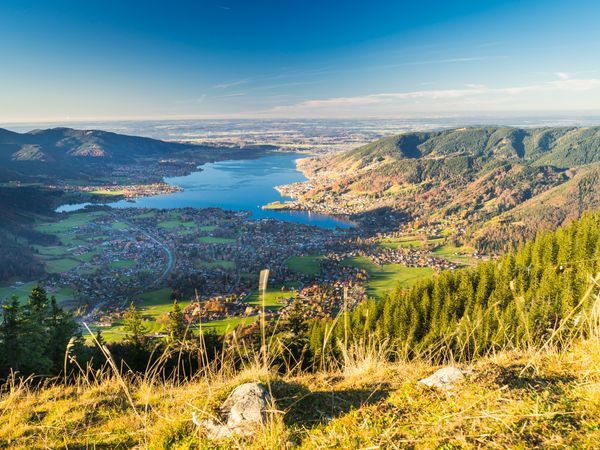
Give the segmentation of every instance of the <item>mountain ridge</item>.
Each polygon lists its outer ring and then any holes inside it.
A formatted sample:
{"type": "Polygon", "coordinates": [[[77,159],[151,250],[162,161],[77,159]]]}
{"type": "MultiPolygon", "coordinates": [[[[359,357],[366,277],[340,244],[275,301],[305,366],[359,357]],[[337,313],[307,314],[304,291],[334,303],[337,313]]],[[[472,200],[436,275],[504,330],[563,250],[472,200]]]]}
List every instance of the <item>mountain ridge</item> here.
{"type": "MultiPolygon", "coordinates": [[[[600,127],[577,128],[573,127],[518,128],[508,127],[471,127],[439,131],[409,133],[387,137],[366,145],[341,153],[302,161],[299,166],[310,180],[302,186],[296,184],[295,191],[283,190],[296,199],[288,205],[292,209],[312,209],[354,218],[374,210],[384,208],[397,210],[407,214],[412,221],[429,222],[435,220],[446,220],[460,228],[470,228],[470,239],[476,240],[480,224],[488,225],[492,219],[501,217],[505,222],[512,218],[507,212],[549,190],[555,196],[554,203],[565,212],[541,218],[555,228],[562,223],[559,217],[572,217],[571,206],[561,195],[563,191],[554,188],[569,182],[575,174],[597,170],[595,164],[600,163],[600,127]]],[[[594,205],[593,196],[582,193],[580,211],[594,205]]],[[[501,240],[495,243],[490,242],[482,250],[498,250],[501,240]]],[[[588,183],[584,189],[591,191],[595,188],[588,183]]]]}
{"type": "Polygon", "coordinates": [[[85,179],[107,172],[108,165],[130,165],[141,162],[151,162],[157,163],[163,158],[191,162],[197,165],[213,160],[252,157],[252,152],[273,150],[278,147],[268,145],[238,146],[223,146],[204,144],[173,142],[100,130],[83,130],[61,127],[46,129],[35,129],[23,134],[0,128],[0,181],[30,181],[31,177],[66,176],[73,178],[83,174],[85,179]]]}

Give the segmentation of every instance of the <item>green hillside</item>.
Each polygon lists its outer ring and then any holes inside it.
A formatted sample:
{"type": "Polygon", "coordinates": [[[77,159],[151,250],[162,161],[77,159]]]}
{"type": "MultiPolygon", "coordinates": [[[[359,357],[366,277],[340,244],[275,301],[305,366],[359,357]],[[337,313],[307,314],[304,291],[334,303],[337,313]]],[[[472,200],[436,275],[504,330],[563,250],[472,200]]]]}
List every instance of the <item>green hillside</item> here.
{"type": "Polygon", "coordinates": [[[600,128],[554,127],[550,128],[475,127],[423,133],[410,133],[389,137],[343,153],[302,161],[301,168],[311,179],[312,188],[295,200],[296,207],[320,209],[362,221],[365,213],[385,209],[392,209],[425,223],[442,219],[467,230],[465,243],[474,244],[484,251],[499,251],[508,243],[483,228],[494,227],[500,220],[506,229],[513,228],[532,237],[539,223],[555,227],[597,204],[594,185],[596,163],[600,162],[600,128]],[[575,185],[578,190],[576,213],[564,193],[573,191],[575,185]],[[542,205],[552,204],[552,208],[542,207],[530,208],[524,205],[542,205]],[[478,239],[484,233],[486,239],[478,239]]]}

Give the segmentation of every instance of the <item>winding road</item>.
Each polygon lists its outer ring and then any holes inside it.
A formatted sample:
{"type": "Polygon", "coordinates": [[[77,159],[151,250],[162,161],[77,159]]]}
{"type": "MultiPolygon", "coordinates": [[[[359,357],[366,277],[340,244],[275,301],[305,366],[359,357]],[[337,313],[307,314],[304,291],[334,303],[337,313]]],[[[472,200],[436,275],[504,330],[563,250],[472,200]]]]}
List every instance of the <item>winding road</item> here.
{"type": "Polygon", "coordinates": [[[157,285],[163,282],[173,269],[175,265],[175,257],[171,249],[165,243],[161,241],[153,235],[146,231],[138,227],[130,222],[121,219],[121,223],[122,222],[126,223],[130,228],[144,235],[151,240],[161,247],[165,253],[167,257],[167,264],[165,268],[160,277],[155,280],[152,285],[153,286],[157,285]]]}
{"type": "MultiPolygon", "coordinates": [[[[121,218],[118,221],[125,223],[129,226],[131,230],[136,231],[141,234],[142,234],[162,248],[167,257],[167,263],[165,268],[161,275],[149,285],[142,290],[135,293],[132,295],[139,295],[146,291],[148,287],[153,287],[161,284],[168,276],[174,268],[176,259],[171,249],[165,243],[160,241],[157,237],[142,229],[132,223],[121,218]]],[[[106,300],[97,304],[91,311],[80,319],[83,322],[87,322],[99,312],[110,300],[106,300]]],[[[129,300],[125,300],[122,306],[125,307],[128,301],[129,300]]]]}

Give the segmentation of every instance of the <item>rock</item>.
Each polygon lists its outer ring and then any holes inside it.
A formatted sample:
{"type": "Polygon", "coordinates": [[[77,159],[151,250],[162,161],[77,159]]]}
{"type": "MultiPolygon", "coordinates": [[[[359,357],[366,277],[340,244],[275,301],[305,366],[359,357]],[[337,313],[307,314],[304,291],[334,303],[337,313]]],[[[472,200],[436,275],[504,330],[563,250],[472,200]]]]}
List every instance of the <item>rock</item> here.
{"type": "Polygon", "coordinates": [[[470,371],[463,370],[452,366],[449,366],[444,368],[440,369],[430,376],[419,381],[421,383],[430,387],[434,387],[439,389],[446,390],[452,389],[456,384],[464,380],[466,375],[470,373],[470,371]]]}
{"type": "Polygon", "coordinates": [[[222,417],[220,421],[216,421],[212,419],[201,421],[193,412],[193,421],[196,425],[205,429],[209,438],[214,439],[226,438],[234,435],[249,436],[253,434],[266,424],[267,417],[267,412],[270,406],[271,398],[264,386],[259,383],[247,383],[239,386],[233,391],[223,403],[220,408],[222,417]]]}

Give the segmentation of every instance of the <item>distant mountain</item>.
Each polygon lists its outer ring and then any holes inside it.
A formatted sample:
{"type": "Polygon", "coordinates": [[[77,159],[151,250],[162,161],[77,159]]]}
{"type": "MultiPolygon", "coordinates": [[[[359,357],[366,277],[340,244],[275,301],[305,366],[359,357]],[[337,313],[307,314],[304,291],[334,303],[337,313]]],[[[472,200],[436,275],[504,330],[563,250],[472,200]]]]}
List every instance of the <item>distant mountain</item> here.
{"type": "Polygon", "coordinates": [[[503,127],[483,127],[481,128],[464,128],[437,132],[413,133],[389,137],[350,151],[337,157],[337,161],[358,160],[369,163],[374,161],[412,159],[431,159],[443,157],[473,157],[485,160],[494,159],[517,160],[544,165],[551,165],[564,168],[600,161],[600,127],[587,128],[561,127],[526,129],[503,127]]]}
{"type": "MultiPolygon", "coordinates": [[[[200,163],[212,159],[223,159],[219,154],[225,155],[229,153],[243,151],[239,148],[228,148],[163,141],[149,138],[125,135],[97,130],[77,130],[69,128],[52,128],[54,129],[36,130],[25,133],[17,133],[0,128],[0,179],[20,179],[14,174],[39,175],[68,174],[77,171],[92,173],[109,164],[127,164],[143,159],[167,158],[186,153],[195,155],[200,163]]],[[[249,149],[244,149],[245,153],[249,154],[249,149]]]]}
{"type": "Polygon", "coordinates": [[[526,129],[505,127],[458,128],[436,132],[412,133],[389,137],[343,153],[303,161],[300,166],[311,179],[293,207],[309,207],[328,212],[356,216],[367,211],[390,208],[403,211],[413,219],[426,222],[442,218],[469,230],[472,239],[485,246],[495,248],[503,243],[501,236],[490,240],[487,234],[484,240],[478,227],[495,227],[498,223],[509,224],[530,229],[542,224],[557,226],[568,218],[577,217],[583,209],[599,206],[598,196],[600,189],[593,180],[598,179],[600,158],[600,127],[587,128],[561,127],[526,129]]]}
{"type": "Polygon", "coordinates": [[[94,130],[78,130],[67,128],[56,128],[44,130],[35,130],[22,134],[0,129],[0,160],[2,164],[20,168],[26,167],[24,163],[71,164],[77,161],[80,163],[86,160],[107,159],[116,162],[124,162],[131,161],[137,157],[143,157],[157,155],[165,155],[178,151],[189,149],[194,146],[177,143],[166,142],[148,138],[123,135],[109,132],[94,130]]]}

